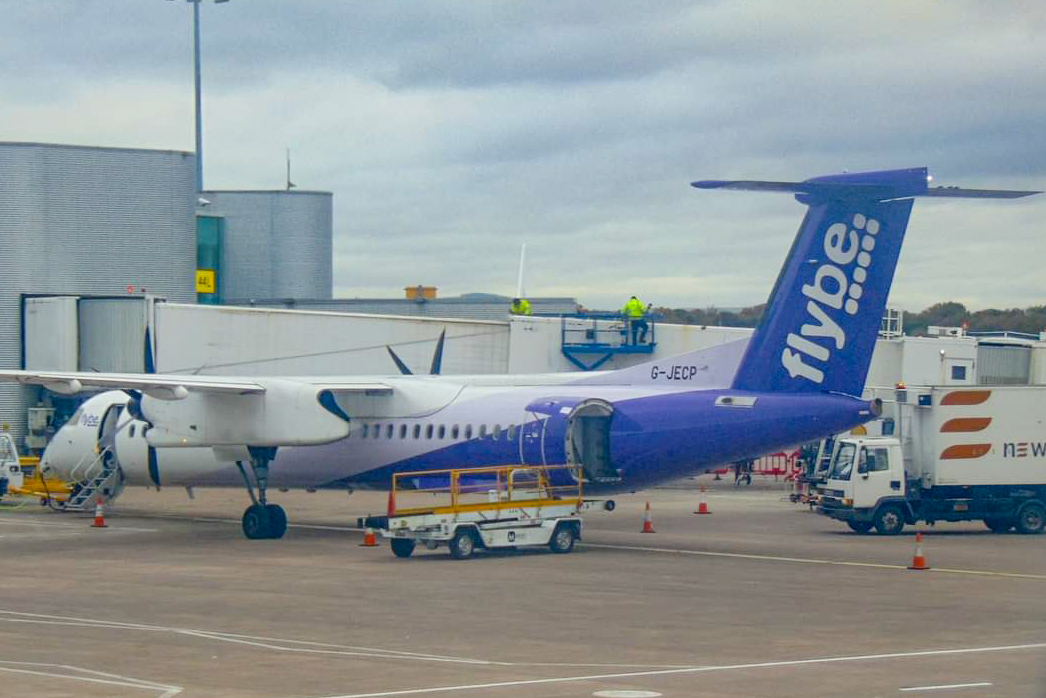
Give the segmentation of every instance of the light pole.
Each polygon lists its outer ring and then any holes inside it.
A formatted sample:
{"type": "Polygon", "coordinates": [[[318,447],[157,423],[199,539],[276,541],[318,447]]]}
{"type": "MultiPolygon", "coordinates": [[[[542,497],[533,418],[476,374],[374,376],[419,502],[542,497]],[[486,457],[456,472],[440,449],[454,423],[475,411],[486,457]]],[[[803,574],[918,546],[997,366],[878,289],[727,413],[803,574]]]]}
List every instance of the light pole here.
{"type": "MultiPolygon", "coordinates": [[[[200,47],[200,6],[201,0],[187,0],[193,7],[194,53],[195,101],[195,140],[196,162],[196,189],[197,193],[203,190],[202,167],[202,119],[201,96],[201,70],[200,47]]],[[[230,0],[214,0],[215,4],[225,3],[230,0]]]]}

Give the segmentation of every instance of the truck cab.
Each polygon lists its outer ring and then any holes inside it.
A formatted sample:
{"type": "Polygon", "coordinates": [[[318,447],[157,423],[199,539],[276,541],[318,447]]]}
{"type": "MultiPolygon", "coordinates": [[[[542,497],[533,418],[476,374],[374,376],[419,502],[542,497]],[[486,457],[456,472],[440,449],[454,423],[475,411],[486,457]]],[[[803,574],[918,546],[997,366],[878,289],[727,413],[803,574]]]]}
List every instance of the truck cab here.
{"type": "Polygon", "coordinates": [[[878,532],[889,535],[899,533],[906,522],[915,522],[906,496],[907,488],[903,457],[899,440],[893,437],[847,436],[838,439],[832,455],[823,492],[818,509],[820,513],[845,522],[856,532],[867,532],[874,526],[878,532]]]}

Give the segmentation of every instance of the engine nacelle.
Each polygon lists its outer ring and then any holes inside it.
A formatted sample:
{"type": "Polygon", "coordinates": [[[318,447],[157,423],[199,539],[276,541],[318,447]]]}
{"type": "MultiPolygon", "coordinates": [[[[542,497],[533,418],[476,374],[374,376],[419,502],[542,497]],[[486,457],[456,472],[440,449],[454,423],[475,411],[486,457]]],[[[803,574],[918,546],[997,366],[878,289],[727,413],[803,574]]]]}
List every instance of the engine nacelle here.
{"type": "Polygon", "coordinates": [[[347,437],[349,430],[349,423],[320,404],[319,398],[322,388],[297,382],[274,379],[256,380],[266,388],[265,392],[244,394],[192,391],[182,400],[155,399],[147,395],[141,399],[141,415],[153,425],[146,433],[147,442],[154,447],[184,447],[248,445],[253,446],[298,446],[328,443],[347,437]]]}

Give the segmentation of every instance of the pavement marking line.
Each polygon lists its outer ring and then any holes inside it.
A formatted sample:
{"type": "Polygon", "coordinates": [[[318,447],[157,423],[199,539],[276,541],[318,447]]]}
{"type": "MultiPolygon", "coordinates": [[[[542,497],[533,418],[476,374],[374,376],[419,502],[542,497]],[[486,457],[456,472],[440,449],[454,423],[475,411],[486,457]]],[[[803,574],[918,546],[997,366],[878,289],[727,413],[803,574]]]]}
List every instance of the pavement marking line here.
{"type": "Polygon", "coordinates": [[[898,690],[902,692],[919,691],[925,691],[942,690],[992,686],[992,682],[979,682],[975,683],[971,683],[946,685],[911,687],[901,688],[898,690]]]}
{"type": "MultiPolygon", "coordinates": [[[[63,528],[81,530],[91,528],[86,517],[82,520],[86,523],[80,524],[60,522],[28,521],[15,521],[0,519],[0,525],[63,528]]],[[[118,525],[108,527],[114,530],[123,531],[150,532],[158,532],[158,529],[148,528],[130,527],[118,525]]]]}
{"type": "Polygon", "coordinates": [[[939,656],[1038,649],[1046,649],[1046,642],[1018,645],[938,650],[927,650],[867,655],[860,655],[726,665],[693,667],[680,669],[656,670],[580,676],[533,679],[452,686],[444,686],[328,696],[324,698],[381,698],[391,696],[413,695],[533,685],[655,676],[679,675],[721,671],[799,666],[833,663],[933,656],[939,656]]]}
{"type": "MultiPolygon", "coordinates": [[[[679,549],[590,543],[585,542],[578,545],[585,547],[631,551],[665,553],[682,555],[719,557],[767,561],[872,568],[899,570],[908,570],[907,566],[894,564],[788,557],[767,555],[679,549]]],[[[930,572],[1027,579],[1046,580],[1046,575],[1001,572],[982,570],[970,570],[934,567],[924,571],[930,572]]]]}
{"type": "Polygon", "coordinates": [[[160,692],[159,698],[172,698],[183,691],[182,687],[163,684],[68,665],[0,660],[0,671],[14,673],[41,676],[132,688],[160,692]],[[94,676],[80,676],[75,674],[47,672],[38,669],[18,668],[29,666],[90,674],[94,676]],[[19,667],[2,666],[3,664],[13,664],[19,667]]]}
{"type": "Polygon", "coordinates": [[[134,630],[160,632],[192,636],[210,640],[239,643],[278,651],[356,656],[376,658],[455,663],[511,666],[511,663],[415,652],[343,645],[258,636],[244,635],[205,630],[130,623],[15,611],[0,609],[0,622],[14,622],[69,626],[92,627],[115,630],[134,630]],[[315,649],[304,647],[285,647],[275,643],[309,645],[322,649],[315,649]]]}

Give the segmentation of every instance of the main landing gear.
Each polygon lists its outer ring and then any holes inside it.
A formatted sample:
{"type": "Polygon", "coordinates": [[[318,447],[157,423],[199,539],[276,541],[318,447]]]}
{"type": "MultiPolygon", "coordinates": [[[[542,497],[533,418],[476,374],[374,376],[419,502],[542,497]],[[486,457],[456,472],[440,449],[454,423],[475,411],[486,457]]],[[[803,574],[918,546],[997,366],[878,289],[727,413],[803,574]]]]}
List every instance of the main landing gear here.
{"type": "Polygon", "coordinates": [[[253,504],[245,510],[242,519],[243,532],[248,539],[281,539],[286,531],[287,519],[284,510],[279,505],[266,503],[268,464],[275,456],[275,448],[262,448],[250,447],[251,460],[250,465],[258,491],[256,498],[251,481],[241,461],[236,461],[253,504]]]}

